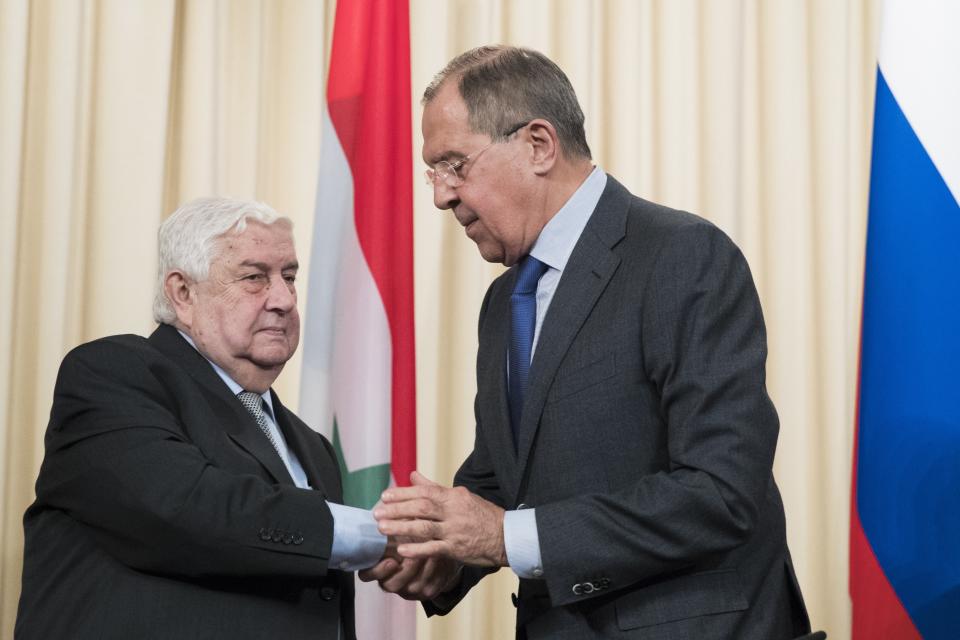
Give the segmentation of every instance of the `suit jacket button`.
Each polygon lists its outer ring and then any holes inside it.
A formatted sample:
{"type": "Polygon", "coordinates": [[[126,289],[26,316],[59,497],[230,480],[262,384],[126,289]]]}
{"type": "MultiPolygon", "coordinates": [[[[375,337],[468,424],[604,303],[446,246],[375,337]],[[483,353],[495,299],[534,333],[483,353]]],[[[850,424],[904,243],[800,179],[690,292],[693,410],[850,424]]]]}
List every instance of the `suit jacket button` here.
{"type": "Polygon", "coordinates": [[[260,539],[264,541],[268,541],[272,538],[271,537],[270,533],[268,532],[266,528],[260,528],[258,534],[260,539]]]}
{"type": "Polygon", "coordinates": [[[272,541],[276,543],[281,542],[284,534],[283,530],[276,529],[278,530],[272,530],[271,537],[272,541]]]}
{"type": "Polygon", "coordinates": [[[283,543],[287,545],[291,544],[293,542],[293,538],[294,538],[293,534],[289,532],[288,532],[284,535],[283,539],[283,543]]]}
{"type": "Polygon", "coordinates": [[[524,504],[526,503],[521,503],[515,508],[518,510],[520,510],[528,508],[528,505],[524,504]]]}
{"type": "Polygon", "coordinates": [[[514,607],[518,607],[518,604],[519,600],[516,593],[511,593],[511,601],[514,607]]]}
{"type": "Polygon", "coordinates": [[[583,585],[579,583],[573,585],[572,590],[574,594],[578,596],[583,595],[583,585]]]}
{"type": "Polygon", "coordinates": [[[303,543],[304,539],[303,535],[301,533],[297,532],[293,537],[292,541],[294,545],[299,545],[303,543]]]}
{"type": "Polygon", "coordinates": [[[337,588],[333,586],[323,586],[320,590],[320,595],[321,599],[325,601],[329,601],[335,598],[337,594],[337,588]]]}

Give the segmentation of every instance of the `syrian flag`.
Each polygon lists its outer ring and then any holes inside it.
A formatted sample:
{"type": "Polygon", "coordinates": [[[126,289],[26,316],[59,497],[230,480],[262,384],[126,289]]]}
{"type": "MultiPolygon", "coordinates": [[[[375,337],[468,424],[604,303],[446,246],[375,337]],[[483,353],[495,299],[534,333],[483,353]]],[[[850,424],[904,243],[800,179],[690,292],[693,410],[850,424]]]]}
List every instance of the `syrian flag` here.
{"type": "Polygon", "coordinates": [[[960,3],[949,0],[887,0],[884,6],[876,96],[862,325],[859,400],[854,464],[850,551],[850,589],[853,602],[853,640],[960,639],[960,204],[960,3]]]}
{"type": "MultiPolygon", "coordinates": [[[[300,415],[331,438],[341,466],[345,504],[370,509],[389,484],[405,485],[416,466],[413,283],[412,173],[409,17],[407,0],[350,0],[337,3],[325,110],[323,114],[320,168],[305,319],[300,415]]],[[[415,634],[415,605],[381,591],[376,584],[358,582],[356,619],[359,638],[413,638],[415,634]]]]}

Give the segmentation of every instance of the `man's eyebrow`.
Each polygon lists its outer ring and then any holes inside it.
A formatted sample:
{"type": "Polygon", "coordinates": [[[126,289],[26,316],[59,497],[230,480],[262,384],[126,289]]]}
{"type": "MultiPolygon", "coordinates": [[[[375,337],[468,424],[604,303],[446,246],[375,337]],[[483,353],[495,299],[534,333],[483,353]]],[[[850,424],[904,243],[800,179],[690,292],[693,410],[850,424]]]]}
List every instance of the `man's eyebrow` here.
{"type": "Polygon", "coordinates": [[[452,164],[452,163],[465,157],[463,153],[456,151],[447,150],[426,160],[426,164],[431,167],[435,165],[439,162],[444,161],[452,164]]]}
{"type": "MultiPolygon", "coordinates": [[[[240,267],[250,267],[258,269],[262,271],[270,271],[270,266],[266,263],[253,260],[245,260],[240,263],[240,267]]],[[[300,269],[297,261],[293,261],[288,263],[287,263],[281,267],[281,271],[296,270],[300,269]]]]}

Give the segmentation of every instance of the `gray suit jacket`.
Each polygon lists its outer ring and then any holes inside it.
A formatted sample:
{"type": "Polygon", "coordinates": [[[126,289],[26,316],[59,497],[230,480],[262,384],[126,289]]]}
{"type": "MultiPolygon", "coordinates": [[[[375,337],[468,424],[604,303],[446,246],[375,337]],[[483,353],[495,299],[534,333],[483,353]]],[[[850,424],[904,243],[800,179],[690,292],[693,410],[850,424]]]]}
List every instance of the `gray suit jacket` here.
{"type": "MultiPolygon", "coordinates": [[[[509,299],[517,272],[512,268],[492,284],[483,303],[479,325],[475,447],[454,480],[504,508],[535,507],[545,580],[520,581],[518,635],[533,638],[779,639],[801,635],[809,625],[786,544],[783,506],[771,472],[779,421],[765,389],[766,337],[759,301],[744,256],[724,234],[705,220],[636,198],[611,178],[569,260],[543,324],[535,354],[516,453],[512,444],[505,375],[510,319],[509,299]]],[[[468,569],[459,588],[429,612],[445,613],[484,573],[468,569]]]]}

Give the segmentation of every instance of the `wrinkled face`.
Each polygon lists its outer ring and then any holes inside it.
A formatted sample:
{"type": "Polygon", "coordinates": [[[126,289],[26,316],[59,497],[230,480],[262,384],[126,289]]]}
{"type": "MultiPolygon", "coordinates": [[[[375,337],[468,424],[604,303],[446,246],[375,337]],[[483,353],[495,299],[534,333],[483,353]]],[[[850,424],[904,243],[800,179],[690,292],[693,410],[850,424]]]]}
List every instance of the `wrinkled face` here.
{"type": "Polygon", "coordinates": [[[290,228],[281,222],[267,226],[249,219],[244,233],[228,232],[218,242],[220,251],[211,264],[208,279],[195,284],[195,298],[189,332],[201,352],[229,373],[252,364],[261,369],[273,369],[281,366],[295,353],[299,340],[299,318],[296,302],[295,281],[298,265],[290,228]]]}
{"type": "Polygon", "coordinates": [[[454,163],[468,156],[469,160],[456,171],[465,181],[455,189],[439,179],[434,184],[434,201],[437,208],[452,211],[458,222],[463,225],[467,236],[477,244],[482,257],[488,261],[512,265],[528,252],[540,231],[533,215],[534,186],[530,178],[529,149],[520,133],[491,146],[489,136],[472,132],[469,125],[467,107],[460,95],[455,80],[444,84],[430,103],[425,106],[422,121],[424,141],[422,157],[430,168],[440,161],[454,163]]]}

